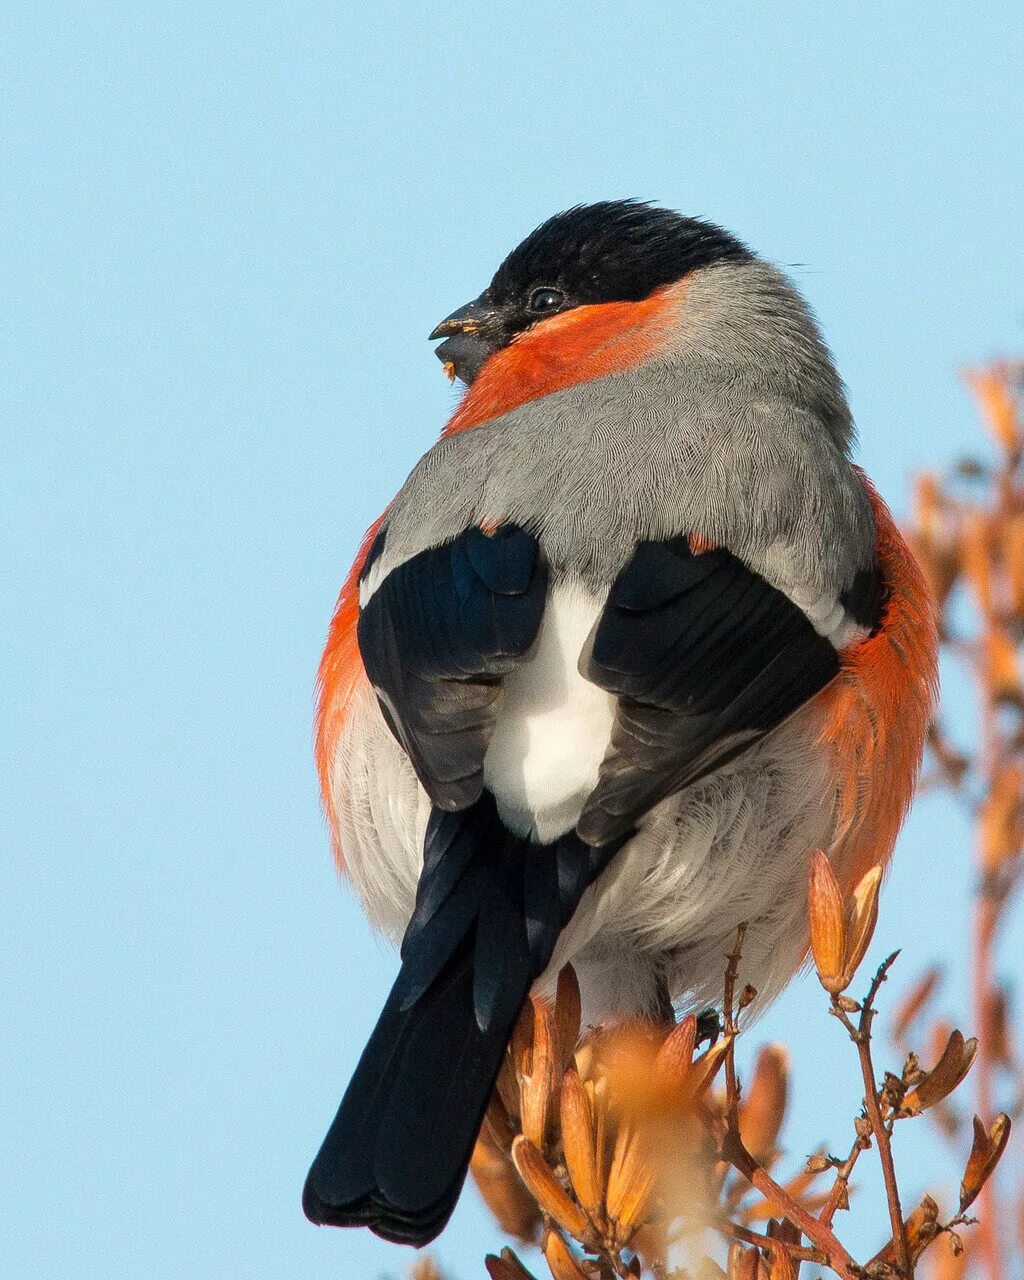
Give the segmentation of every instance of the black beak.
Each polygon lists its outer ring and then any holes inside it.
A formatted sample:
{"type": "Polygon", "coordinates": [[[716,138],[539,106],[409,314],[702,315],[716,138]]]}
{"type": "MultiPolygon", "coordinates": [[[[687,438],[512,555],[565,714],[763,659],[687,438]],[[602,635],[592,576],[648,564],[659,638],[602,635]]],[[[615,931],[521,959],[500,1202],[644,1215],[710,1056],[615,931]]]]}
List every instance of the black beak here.
{"type": "Polygon", "coordinates": [[[450,372],[468,385],[472,383],[488,357],[503,344],[498,314],[483,294],[477,298],[455,311],[436,326],[429,336],[431,341],[441,338],[447,339],[436,348],[436,354],[450,372]]]}

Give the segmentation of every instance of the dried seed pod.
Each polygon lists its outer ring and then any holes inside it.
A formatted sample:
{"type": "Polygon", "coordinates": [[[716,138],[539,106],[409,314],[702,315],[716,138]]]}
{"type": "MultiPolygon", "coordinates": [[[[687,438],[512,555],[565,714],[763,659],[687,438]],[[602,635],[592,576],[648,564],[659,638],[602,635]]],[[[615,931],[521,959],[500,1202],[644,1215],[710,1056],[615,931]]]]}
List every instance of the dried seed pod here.
{"type": "Polygon", "coordinates": [[[501,1151],[508,1152],[518,1130],[511,1120],[500,1091],[496,1089],[489,1102],[482,1132],[494,1147],[501,1151]]]}
{"type": "Polygon", "coordinates": [[[912,1259],[916,1262],[927,1246],[939,1232],[938,1219],[938,1205],[931,1196],[926,1195],[919,1206],[912,1212],[905,1222],[905,1230],[908,1246],[912,1259]]]}
{"type": "Polygon", "coordinates": [[[891,1035],[896,1044],[902,1044],[911,1026],[930,1001],[942,980],[944,972],[940,966],[932,966],[910,987],[896,1007],[892,1016],[891,1035]]]}
{"type": "Polygon", "coordinates": [[[797,1280],[797,1272],[791,1255],[783,1242],[774,1240],[772,1247],[772,1256],[770,1270],[771,1280],[797,1280]]]}
{"type": "Polygon", "coordinates": [[[729,1036],[724,1036],[695,1061],[689,1076],[683,1099],[683,1107],[690,1107],[705,1094],[724,1064],[731,1041],[729,1036]]]}
{"type": "Polygon", "coordinates": [[[517,1094],[520,1080],[530,1072],[534,1038],[535,1004],[531,999],[526,1002],[513,1030],[508,1052],[516,1082],[517,1094]]]}
{"type": "Polygon", "coordinates": [[[500,1067],[495,1091],[503,1104],[504,1111],[514,1132],[519,1132],[519,1112],[520,1102],[519,1081],[516,1065],[515,1040],[514,1037],[505,1054],[500,1067]]]}
{"type": "Polygon", "coordinates": [[[828,859],[822,851],[816,850],[811,855],[808,903],[812,954],[819,979],[823,987],[832,994],[841,993],[846,949],[846,915],[840,887],[828,859]]]}
{"type": "Polygon", "coordinates": [[[544,1150],[549,1119],[557,1105],[557,1100],[554,1096],[556,1077],[556,1057],[554,1015],[549,1003],[539,997],[531,997],[534,1007],[534,1039],[528,1072],[521,1076],[521,1117],[522,1131],[538,1150],[544,1150]]]}
{"type": "Polygon", "coordinates": [[[485,1264],[490,1280],[534,1280],[533,1276],[526,1269],[510,1248],[504,1248],[500,1256],[486,1255],[485,1264]]]}
{"type": "Polygon", "coordinates": [[[831,1161],[822,1151],[808,1158],[804,1169],[793,1175],[785,1185],[785,1190],[793,1199],[805,1204],[808,1199],[808,1193],[815,1182],[821,1175],[834,1167],[831,1161]]]}
{"type": "Polygon", "coordinates": [[[760,1049],[739,1115],[740,1131],[746,1148],[760,1164],[770,1169],[776,1157],[776,1145],[785,1115],[787,1102],[789,1061],[787,1052],[781,1044],[769,1044],[760,1049]]]}
{"type": "Polygon", "coordinates": [[[883,867],[876,865],[868,870],[855,888],[848,918],[847,931],[847,943],[843,970],[844,988],[849,985],[861,963],[874,934],[878,916],[878,903],[883,867]]]}
{"type": "Polygon", "coordinates": [[[1023,694],[1018,648],[1003,626],[993,622],[987,630],[984,641],[985,673],[989,688],[995,699],[1020,705],[1023,694]]]}
{"type": "Polygon", "coordinates": [[[442,1273],[433,1258],[428,1255],[415,1261],[410,1272],[410,1280],[444,1280],[442,1273]]]}
{"type": "Polygon", "coordinates": [[[936,1064],[915,1087],[907,1092],[899,1111],[901,1117],[916,1116],[945,1099],[965,1078],[973,1062],[977,1049],[977,1039],[965,1041],[961,1033],[955,1029],[950,1035],[942,1054],[936,1064]]]}
{"type": "Polygon", "coordinates": [[[909,536],[935,599],[941,609],[948,597],[960,572],[960,553],[956,531],[948,517],[946,500],[937,477],[929,472],[915,476],[913,489],[912,522],[909,536]]]}
{"type": "MultiPolygon", "coordinates": [[[[774,1215],[778,1213],[778,1206],[773,1202],[762,1198],[758,1198],[742,1208],[739,1212],[740,1219],[748,1225],[758,1222],[766,1222],[772,1219],[774,1215]]],[[[803,1207],[813,1214],[817,1212],[828,1200],[828,1195],[823,1192],[812,1194],[805,1194],[800,1198],[803,1207]]]]}
{"type": "Polygon", "coordinates": [[[575,970],[570,964],[560,971],[557,982],[554,1012],[559,1071],[563,1073],[571,1060],[579,1042],[581,1027],[581,998],[578,980],[575,970]]]}
{"type": "Polygon", "coordinates": [[[586,1087],[594,1128],[594,1139],[595,1159],[599,1184],[606,1186],[610,1160],[609,1141],[608,1096],[607,1080],[601,1079],[594,1081],[588,1081],[586,1087]]]}
{"type": "Polygon", "coordinates": [[[961,555],[965,575],[973,591],[980,610],[986,619],[991,617],[993,604],[993,554],[990,520],[986,515],[980,512],[970,512],[963,521],[961,539],[961,555]]]}
{"type": "Polygon", "coordinates": [[[1024,515],[1015,515],[1006,519],[1003,524],[1003,557],[1009,609],[1013,618],[1019,623],[1024,617],[1024,515]]]}
{"type": "Polygon", "coordinates": [[[1020,853],[1022,836],[1022,808],[1024,804],[1024,778],[1018,764],[1005,763],[997,769],[987,796],[982,806],[979,819],[980,831],[980,859],[983,872],[994,876],[1020,853]]]}
{"type": "Polygon", "coordinates": [[[969,1254],[963,1240],[957,1233],[945,1232],[936,1242],[928,1254],[931,1280],[963,1280],[966,1270],[969,1254]]]}
{"type": "Polygon", "coordinates": [[[624,1243],[642,1220],[655,1186],[655,1163],[640,1131],[626,1122],[621,1122],[608,1180],[605,1201],[608,1218],[618,1225],[617,1238],[624,1243]]]}
{"type": "Polygon", "coordinates": [[[991,1006],[990,1051],[993,1062],[1000,1066],[1012,1068],[1015,1060],[1015,1053],[1010,1030],[1009,996],[1005,986],[998,986],[991,993],[991,1006]]]}
{"type": "Polygon", "coordinates": [[[974,395],[980,414],[997,444],[1007,453],[1014,453],[1020,448],[1021,440],[1018,402],[1009,368],[1002,364],[995,364],[985,369],[967,369],[963,375],[965,382],[974,395]]]}
{"type": "Polygon", "coordinates": [[[986,1130],[982,1121],[976,1115],[973,1122],[974,1138],[971,1152],[961,1185],[960,1196],[960,1207],[961,1213],[973,1203],[1000,1160],[1009,1139],[1011,1127],[1010,1120],[1004,1113],[999,1113],[990,1130],[986,1130]]]}
{"type": "Polygon", "coordinates": [[[853,979],[871,941],[877,922],[879,893],[882,874],[881,865],[870,868],[859,881],[848,901],[844,897],[832,867],[824,853],[818,850],[811,854],[808,896],[808,909],[812,953],[820,984],[846,1008],[840,995],[853,979]]]}
{"type": "Polygon", "coordinates": [[[680,1091],[684,1089],[691,1070],[696,1040],[696,1017],[691,1014],[678,1023],[666,1037],[657,1053],[655,1060],[655,1071],[669,1090],[680,1091]]]}
{"type": "Polygon", "coordinates": [[[512,1159],[519,1174],[543,1211],[571,1236],[583,1242],[590,1238],[590,1229],[584,1213],[563,1188],[535,1146],[521,1134],[512,1145],[512,1159]]]}
{"type": "Polygon", "coordinates": [[[571,1067],[563,1079],[561,1099],[561,1124],[563,1149],[566,1166],[576,1197],[593,1221],[600,1221],[603,1196],[602,1178],[598,1168],[593,1120],[590,1100],[577,1071],[571,1067]]]}
{"type": "Polygon", "coordinates": [[[482,1138],[475,1147],[470,1168],[482,1198],[504,1232],[526,1243],[536,1243],[541,1225],[541,1215],[535,1200],[530,1194],[506,1153],[498,1149],[482,1138]]]}
{"type": "Polygon", "coordinates": [[[557,1232],[548,1231],[544,1247],[545,1257],[554,1280],[589,1280],[588,1275],[579,1265],[561,1236],[557,1232]]]}
{"type": "Polygon", "coordinates": [[[727,1280],[760,1280],[760,1261],[758,1251],[735,1242],[729,1246],[727,1280]]]}

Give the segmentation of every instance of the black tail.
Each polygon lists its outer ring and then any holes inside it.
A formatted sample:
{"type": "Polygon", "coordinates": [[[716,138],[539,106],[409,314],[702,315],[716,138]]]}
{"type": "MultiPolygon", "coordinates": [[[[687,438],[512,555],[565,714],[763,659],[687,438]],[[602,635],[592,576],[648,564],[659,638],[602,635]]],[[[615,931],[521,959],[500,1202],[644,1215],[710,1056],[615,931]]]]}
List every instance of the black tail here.
{"type": "Polygon", "coordinates": [[[499,818],[492,798],[486,793],[472,808],[460,813],[432,812],[416,906],[403,943],[401,971],[306,1181],[302,1207],[312,1222],[342,1226],[364,1225],[388,1240],[418,1245],[428,1243],[442,1230],[456,1204],[506,1045],[531,986],[549,962],[555,944],[586,889],[622,844],[593,849],[571,833],[545,847],[509,833],[499,818]]]}

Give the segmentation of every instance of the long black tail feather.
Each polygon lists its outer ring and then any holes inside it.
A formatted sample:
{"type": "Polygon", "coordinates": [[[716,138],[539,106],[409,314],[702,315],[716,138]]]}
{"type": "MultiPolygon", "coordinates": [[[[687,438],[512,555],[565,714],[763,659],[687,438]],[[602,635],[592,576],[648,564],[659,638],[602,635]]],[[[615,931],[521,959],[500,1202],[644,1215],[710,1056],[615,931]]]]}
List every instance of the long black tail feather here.
{"type": "Polygon", "coordinates": [[[402,969],[306,1180],[302,1207],[312,1222],[342,1226],[367,1226],[385,1239],[417,1245],[428,1243],[442,1230],[455,1206],[508,1040],[531,986],[549,963],[556,942],[587,888],[624,842],[593,849],[571,833],[544,847],[512,834],[503,825],[487,792],[471,809],[456,813],[432,812],[416,906],[402,945],[402,969]]]}

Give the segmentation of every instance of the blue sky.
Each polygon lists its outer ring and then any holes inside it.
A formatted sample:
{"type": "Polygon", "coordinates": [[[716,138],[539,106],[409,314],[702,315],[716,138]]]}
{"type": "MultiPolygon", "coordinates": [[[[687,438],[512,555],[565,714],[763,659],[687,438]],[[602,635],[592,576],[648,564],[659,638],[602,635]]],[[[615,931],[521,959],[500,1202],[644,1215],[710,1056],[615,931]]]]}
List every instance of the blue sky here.
{"type": "MultiPolygon", "coordinates": [[[[911,469],[949,461],[972,439],[973,416],[955,374],[962,362],[1022,350],[1020,16],[1018,6],[663,4],[237,4],[35,5],[7,8],[0,33],[0,298],[0,533],[4,554],[0,913],[0,1270],[15,1278],[372,1277],[405,1269],[410,1256],[364,1234],[313,1230],[299,1212],[300,1183],[396,969],[331,869],[309,752],[312,679],[333,602],[360,535],[440,429],[455,400],[424,337],[435,322],[479,290],[505,252],[542,217],[579,200],[635,194],[716,219],[790,270],[816,308],[850,389],[864,464],[899,510],[911,469]]],[[[899,981],[964,937],[967,831],[947,801],[922,801],[902,841],[873,954],[903,944],[899,981]]],[[[853,1060],[813,983],[799,982],[749,1037],[785,1037],[793,1047],[802,1117],[787,1135],[795,1155],[850,1139],[829,1115],[834,1097],[858,1098],[853,1060]]],[[[454,1275],[469,1280],[494,1237],[483,1211],[468,1194],[438,1250],[454,1275]]],[[[896,1142],[918,1186],[933,1185],[936,1150],[909,1131],[896,1142]]],[[[871,1227],[849,1238],[864,1249],[879,1236],[871,1227]]],[[[951,1000],[963,991],[953,962],[951,1000]]]]}

